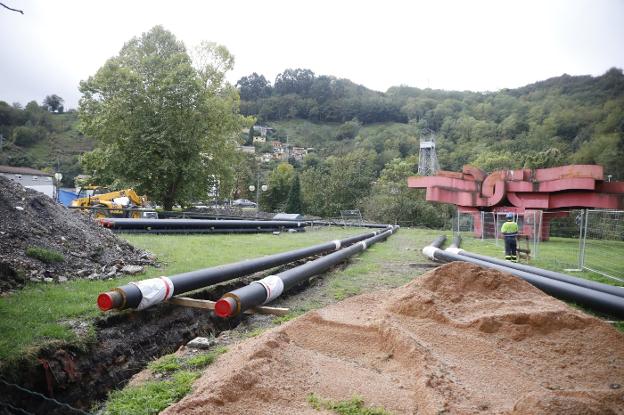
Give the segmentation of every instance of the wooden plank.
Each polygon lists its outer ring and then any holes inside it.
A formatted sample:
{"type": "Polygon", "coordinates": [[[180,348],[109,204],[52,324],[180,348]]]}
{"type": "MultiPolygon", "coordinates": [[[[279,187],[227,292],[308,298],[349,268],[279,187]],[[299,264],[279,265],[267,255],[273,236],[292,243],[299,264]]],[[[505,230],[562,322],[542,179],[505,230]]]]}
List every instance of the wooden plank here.
{"type": "MultiPolygon", "coordinates": [[[[195,299],[187,297],[173,297],[166,302],[173,304],[180,305],[188,307],[199,308],[203,309],[214,310],[215,302],[209,300],[195,299]]],[[[253,309],[247,310],[243,313],[250,314],[256,313],[261,314],[266,314],[280,316],[284,316],[289,312],[289,308],[260,306],[253,309]]]]}
{"type": "Polygon", "coordinates": [[[215,302],[208,300],[195,299],[186,297],[173,297],[166,302],[174,304],[179,305],[196,308],[200,308],[205,309],[214,310],[215,302]]]}

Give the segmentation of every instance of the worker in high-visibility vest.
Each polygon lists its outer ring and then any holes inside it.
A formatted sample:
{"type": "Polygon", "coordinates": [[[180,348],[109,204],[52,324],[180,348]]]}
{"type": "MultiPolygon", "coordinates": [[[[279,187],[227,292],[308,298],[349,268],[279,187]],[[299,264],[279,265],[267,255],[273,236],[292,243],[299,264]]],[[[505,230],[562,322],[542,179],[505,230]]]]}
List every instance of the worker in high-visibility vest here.
{"type": "Polygon", "coordinates": [[[517,244],[518,226],[514,219],[513,213],[506,213],[506,222],[502,225],[501,229],[501,233],[503,234],[505,246],[505,259],[513,262],[517,262],[517,244]]]}

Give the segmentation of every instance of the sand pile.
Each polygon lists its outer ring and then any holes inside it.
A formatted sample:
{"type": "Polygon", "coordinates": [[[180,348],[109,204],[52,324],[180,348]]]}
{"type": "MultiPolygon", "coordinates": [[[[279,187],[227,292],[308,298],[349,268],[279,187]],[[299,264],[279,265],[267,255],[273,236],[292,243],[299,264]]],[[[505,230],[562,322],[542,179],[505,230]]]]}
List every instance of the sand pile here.
{"type": "Polygon", "coordinates": [[[125,268],[129,272],[139,269],[126,266],[153,263],[153,258],[148,253],[138,250],[78,212],[63,207],[44,194],[24,187],[0,175],[0,293],[22,286],[26,281],[63,281],[75,278],[107,278],[115,275],[125,268]],[[29,248],[40,248],[62,254],[56,261],[45,261],[25,254],[29,248]]]}
{"type": "Polygon", "coordinates": [[[510,275],[464,263],[451,263],[435,269],[401,288],[354,297],[325,309],[309,313],[272,331],[234,347],[205,372],[192,394],[166,410],[165,414],[240,414],[320,414],[306,401],[309,394],[338,401],[347,400],[356,395],[363,397],[367,406],[381,407],[394,414],[624,414],[624,336],[608,324],[574,309],[510,275]]]}

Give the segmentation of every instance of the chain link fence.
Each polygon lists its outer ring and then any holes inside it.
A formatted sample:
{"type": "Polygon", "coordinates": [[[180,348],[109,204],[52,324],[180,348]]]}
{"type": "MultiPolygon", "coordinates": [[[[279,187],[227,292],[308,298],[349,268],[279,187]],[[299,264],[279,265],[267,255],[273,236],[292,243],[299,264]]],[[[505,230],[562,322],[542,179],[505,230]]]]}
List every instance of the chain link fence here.
{"type": "MultiPolygon", "coordinates": [[[[517,246],[530,250],[531,259],[543,258],[565,272],[588,271],[624,283],[624,261],[622,257],[624,253],[624,210],[615,210],[572,209],[552,212],[537,210],[528,210],[514,218],[519,226],[521,236],[517,246]]],[[[487,212],[458,212],[453,219],[453,231],[455,235],[459,234],[462,238],[477,240],[500,247],[504,246],[500,229],[505,220],[505,213],[487,212]]]]}
{"type": "Polygon", "coordinates": [[[577,219],[580,226],[579,269],[590,271],[624,283],[624,266],[621,258],[624,253],[624,211],[618,210],[584,210],[577,219]]]}
{"type": "MultiPolygon", "coordinates": [[[[477,240],[499,247],[504,245],[503,238],[500,230],[503,224],[506,220],[506,212],[458,212],[453,220],[453,231],[454,235],[459,235],[463,238],[477,240]]],[[[542,231],[542,211],[538,210],[527,211],[522,215],[514,215],[514,219],[518,224],[520,231],[518,248],[524,251],[533,258],[537,258],[542,231]]]]}

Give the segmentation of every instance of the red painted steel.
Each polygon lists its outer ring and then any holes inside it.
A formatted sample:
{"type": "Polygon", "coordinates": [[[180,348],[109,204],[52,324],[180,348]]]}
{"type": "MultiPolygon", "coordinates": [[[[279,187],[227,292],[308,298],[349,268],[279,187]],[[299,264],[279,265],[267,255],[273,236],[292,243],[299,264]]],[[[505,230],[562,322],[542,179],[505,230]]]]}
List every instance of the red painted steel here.
{"type": "MultiPolygon", "coordinates": [[[[466,165],[461,172],[440,171],[437,176],[407,178],[409,188],[426,188],[426,201],[456,204],[459,211],[473,214],[475,230],[481,227],[479,211],[514,212],[522,215],[528,209],[539,209],[547,212],[553,210],[580,208],[624,209],[624,182],[605,182],[603,167],[598,165],[572,165],[543,169],[525,169],[496,171],[489,175],[474,166],[466,165]]],[[[545,223],[542,228],[545,232],[543,236],[547,238],[549,225],[545,223]]]]}
{"type": "Polygon", "coordinates": [[[595,180],[604,180],[604,175],[603,166],[599,165],[569,165],[560,167],[541,169],[534,169],[534,180],[539,182],[567,178],[581,178],[579,177],[592,178],[595,180]]]}
{"type": "Polygon", "coordinates": [[[510,203],[514,206],[519,208],[528,209],[549,209],[549,194],[537,193],[507,193],[507,198],[510,203]]]}
{"type": "Polygon", "coordinates": [[[462,173],[443,171],[437,176],[408,178],[408,186],[415,188],[427,188],[426,200],[453,204],[463,207],[474,207],[480,210],[491,210],[496,207],[544,209],[579,208],[583,207],[617,209],[624,207],[624,182],[604,182],[603,167],[598,165],[572,165],[543,169],[498,170],[487,176],[479,168],[467,165],[462,168],[462,173]]]}

